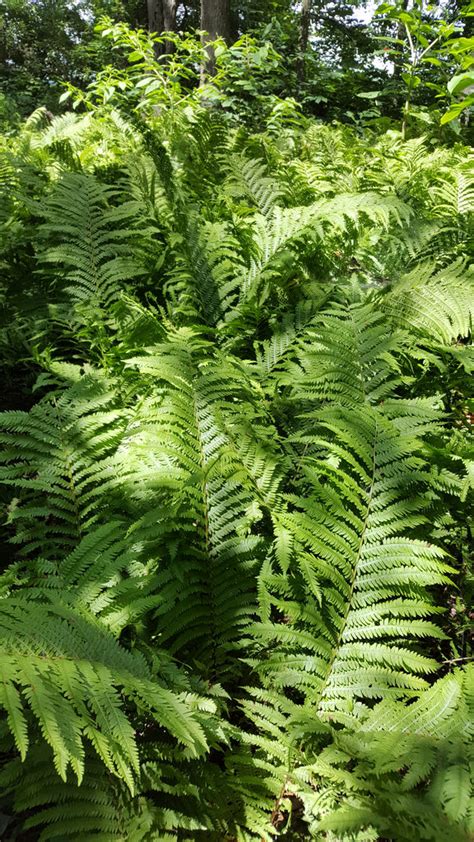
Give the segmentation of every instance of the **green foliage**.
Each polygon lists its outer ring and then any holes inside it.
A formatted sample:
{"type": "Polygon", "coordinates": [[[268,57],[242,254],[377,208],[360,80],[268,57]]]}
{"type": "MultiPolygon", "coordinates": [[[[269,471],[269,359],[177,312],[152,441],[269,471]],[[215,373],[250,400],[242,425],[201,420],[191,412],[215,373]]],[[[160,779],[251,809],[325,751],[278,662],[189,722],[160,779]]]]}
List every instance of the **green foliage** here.
{"type": "Polygon", "coordinates": [[[110,61],[112,57],[105,45],[94,35],[94,23],[100,13],[117,15],[130,22],[133,18],[133,3],[126,4],[118,0],[83,0],[79,3],[62,0],[53,4],[45,0],[31,3],[26,0],[3,0],[0,12],[0,24],[2,32],[2,67],[0,73],[0,88],[11,103],[22,115],[26,115],[39,105],[56,108],[58,95],[61,90],[61,82],[67,79],[76,84],[85,84],[103,63],[110,61]]]}
{"type": "MultiPolygon", "coordinates": [[[[145,35],[136,34],[136,69],[103,72],[78,103],[78,113],[49,119],[41,109],[0,147],[5,318],[0,329],[0,349],[7,373],[19,374],[17,394],[6,388],[0,426],[5,562],[0,575],[0,681],[1,817],[8,838],[100,840],[319,840],[349,842],[468,839],[473,831],[471,795],[473,689],[468,634],[472,573],[472,309],[473,154],[460,144],[449,149],[422,138],[402,142],[399,132],[366,135],[304,119],[288,101],[259,100],[256,133],[238,94],[226,111],[224,86],[238,81],[219,56],[217,83],[198,92],[186,80],[198,72],[196,42],[185,38],[170,61],[156,63],[145,35]]],[[[238,61],[258,61],[254,43],[244,41],[238,61]]],[[[131,33],[120,24],[111,35],[129,50],[131,33]]]]}
{"type": "Polygon", "coordinates": [[[416,89],[423,85],[422,67],[443,67],[440,56],[446,57],[446,44],[456,31],[456,21],[449,21],[435,15],[430,15],[431,9],[424,10],[422,2],[415,2],[410,9],[407,4],[399,2],[391,3],[383,3],[378,7],[377,12],[398,23],[397,38],[388,39],[392,44],[392,54],[406,90],[403,112],[402,133],[404,138],[410,113],[413,95],[416,89]],[[403,44],[406,37],[407,45],[403,44]]]}
{"type": "Polygon", "coordinates": [[[40,262],[60,267],[60,297],[62,292],[81,317],[86,320],[91,312],[101,309],[105,312],[110,311],[119,299],[123,284],[144,272],[144,267],[130,257],[130,242],[134,237],[132,210],[123,204],[120,208],[110,207],[115,193],[112,189],[99,184],[86,175],[69,173],[56,186],[42,210],[46,221],[41,230],[41,234],[48,244],[40,256],[40,262]],[[57,247],[51,246],[57,238],[60,242],[57,247]]]}
{"type": "Polygon", "coordinates": [[[315,812],[325,813],[317,824],[319,828],[346,834],[359,831],[369,825],[374,826],[379,834],[391,836],[396,826],[398,839],[407,840],[414,838],[436,840],[445,838],[448,832],[453,839],[465,839],[465,822],[469,822],[470,766],[472,762],[472,667],[438,680],[417,702],[406,708],[397,703],[383,702],[376,706],[358,728],[336,733],[333,744],[325,748],[315,760],[312,770],[325,781],[329,780],[332,792],[325,797],[336,806],[334,812],[328,814],[320,798],[314,800],[315,812]],[[345,784],[348,790],[347,795],[341,795],[345,784]]]}

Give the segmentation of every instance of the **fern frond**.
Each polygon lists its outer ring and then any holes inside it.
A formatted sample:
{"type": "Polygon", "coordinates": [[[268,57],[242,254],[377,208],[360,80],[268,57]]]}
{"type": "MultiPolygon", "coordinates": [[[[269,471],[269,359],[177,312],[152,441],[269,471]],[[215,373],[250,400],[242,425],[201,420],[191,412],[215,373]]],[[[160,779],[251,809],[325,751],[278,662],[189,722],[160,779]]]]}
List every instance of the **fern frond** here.
{"type": "Polygon", "coordinates": [[[274,656],[270,653],[258,668],[280,686],[305,686],[320,711],[343,710],[351,698],[369,699],[415,693],[426,686],[420,676],[433,670],[436,663],[418,654],[409,641],[423,636],[443,636],[433,625],[422,618],[429,610],[424,587],[447,580],[440,550],[405,536],[402,531],[422,522],[423,501],[411,492],[417,461],[410,455],[414,439],[408,430],[401,435],[396,424],[375,411],[350,410],[326,413],[323,427],[335,436],[327,446],[327,461],[317,463],[323,483],[311,469],[312,491],[304,501],[295,498],[296,510],[278,517],[293,537],[295,548],[290,568],[306,595],[307,616],[301,605],[275,595],[269,599],[278,611],[288,617],[287,623],[255,626],[253,634],[267,646],[272,640],[279,645],[274,656]],[[406,610],[410,619],[402,619],[406,610]]]}
{"type": "Polygon", "coordinates": [[[321,294],[320,298],[303,300],[296,305],[293,311],[285,313],[281,321],[270,339],[263,342],[260,347],[256,347],[257,363],[262,379],[270,376],[274,370],[279,368],[291,350],[295,350],[301,334],[305,333],[324,303],[325,295],[321,294]]]}
{"type": "MultiPolygon", "coordinates": [[[[162,604],[157,613],[162,637],[173,652],[193,652],[212,670],[223,664],[237,645],[242,627],[254,603],[255,569],[262,550],[263,539],[253,533],[252,525],[262,517],[260,507],[265,500],[265,485],[257,469],[255,481],[241,453],[242,444],[249,436],[249,424],[260,423],[253,404],[252,392],[236,362],[207,358],[208,344],[185,330],[171,342],[149,349],[149,354],[129,360],[154,386],[156,390],[143,405],[135,430],[118,452],[124,477],[143,513],[136,527],[136,536],[150,543],[161,556],[158,584],[162,595],[162,604]]],[[[265,457],[265,445],[247,450],[251,462],[265,457]]]]}
{"type": "Polygon", "coordinates": [[[185,700],[154,681],[145,660],[138,653],[132,654],[123,648],[83,610],[60,603],[52,591],[50,603],[31,600],[19,594],[0,601],[2,664],[2,706],[6,708],[19,751],[26,753],[26,720],[21,708],[22,702],[26,704],[37,721],[43,738],[51,746],[57,771],[65,781],[69,763],[80,782],[84,769],[84,736],[89,740],[109,770],[125,780],[133,791],[133,774],[138,771],[138,755],[134,730],[123,710],[121,694],[131,699],[193,751],[199,753],[206,749],[205,735],[185,700]]]}
{"type": "Polygon", "coordinates": [[[187,221],[187,228],[181,243],[181,251],[176,261],[176,267],[169,275],[165,289],[171,301],[172,310],[175,314],[181,311],[189,320],[198,321],[214,326],[220,322],[236,302],[238,295],[239,282],[238,274],[242,267],[242,261],[239,255],[239,244],[226,223],[222,222],[199,224],[196,214],[189,214],[187,221]]]}
{"type": "Polygon", "coordinates": [[[434,208],[436,215],[446,217],[470,214],[474,213],[474,179],[472,175],[472,161],[470,167],[467,163],[464,168],[455,170],[454,173],[450,172],[446,173],[446,177],[438,182],[434,187],[433,196],[435,203],[434,208]]]}
{"type": "Polygon", "coordinates": [[[223,186],[224,192],[239,200],[239,205],[248,205],[249,209],[255,209],[265,216],[271,215],[275,207],[280,204],[284,194],[282,186],[278,180],[268,175],[266,167],[263,161],[249,159],[242,155],[235,154],[227,159],[229,173],[223,186]]]}
{"type": "Polygon", "coordinates": [[[241,300],[257,295],[263,282],[268,283],[277,271],[276,258],[291,246],[296,252],[296,246],[306,237],[311,241],[323,239],[326,231],[336,229],[343,232],[351,225],[356,225],[362,219],[367,219],[376,224],[387,227],[392,217],[399,221],[407,218],[408,209],[394,197],[380,196],[374,193],[342,194],[333,199],[324,199],[304,207],[283,209],[275,208],[273,216],[266,218],[256,215],[254,222],[254,241],[255,255],[252,256],[249,268],[242,277],[241,300]]]}
{"type": "MultiPolygon", "coordinates": [[[[134,232],[124,226],[124,217],[120,209],[111,207],[110,203],[115,194],[114,190],[101,184],[89,176],[81,174],[67,174],[57,185],[47,202],[43,211],[46,221],[42,226],[40,232],[43,238],[60,239],[57,247],[47,247],[40,256],[42,263],[65,267],[67,274],[65,283],[56,279],[56,286],[67,294],[71,302],[94,308],[109,308],[119,299],[122,288],[129,282],[144,273],[144,268],[130,253],[130,242],[134,232]]],[[[130,212],[128,208],[125,219],[130,222],[130,212]]]]}
{"type": "Polygon", "coordinates": [[[324,750],[311,769],[334,787],[334,795],[339,794],[339,803],[333,802],[333,810],[317,824],[318,829],[339,832],[354,832],[370,824],[380,833],[389,833],[396,827],[396,838],[404,842],[414,838],[442,841],[448,833],[452,839],[467,841],[470,831],[469,805],[472,801],[473,784],[469,770],[472,759],[472,668],[468,667],[439,680],[415,702],[408,706],[386,701],[376,706],[363,723],[352,732],[335,733],[334,745],[324,750]],[[398,781],[393,775],[402,772],[398,781]]]}
{"type": "Polygon", "coordinates": [[[252,661],[266,678],[280,687],[301,687],[321,712],[343,710],[352,699],[416,694],[425,684],[421,676],[434,669],[435,663],[420,656],[410,641],[440,633],[425,617],[430,611],[425,587],[444,581],[449,570],[442,562],[443,552],[425,542],[416,540],[409,533],[424,521],[421,486],[429,481],[420,458],[418,437],[435,428],[438,412],[427,402],[413,402],[390,398],[398,382],[394,340],[378,314],[358,305],[345,313],[337,310],[324,316],[323,326],[301,354],[304,377],[294,383],[295,398],[307,405],[312,398],[316,406],[304,414],[302,428],[292,439],[307,455],[303,464],[305,497],[290,495],[288,508],[279,512],[275,551],[282,572],[262,570],[262,586],[268,590],[267,603],[281,620],[259,623],[251,633],[267,653],[261,663],[252,661]],[[283,564],[279,544],[283,527],[286,546],[283,564]]]}
{"type": "Polygon", "coordinates": [[[437,270],[431,263],[419,265],[408,274],[395,283],[385,299],[384,306],[393,323],[412,330],[418,334],[448,345],[454,340],[468,336],[472,328],[474,305],[474,293],[473,270],[465,265],[465,261],[461,259],[446,268],[437,270]]]}
{"type": "Polygon", "coordinates": [[[281,376],[282,382],[292,382],[295,391],[304,401],[317,399],[324,402],[338,403],[348,406],[363,403],[378,404],[395,389],[399,382],[399,364],[394,353],[399,347],[399,340],[396,334],[389,333],[385,319],[371,304],[345,307],[334,306],[331,310],[321,313],[304,336],[300,346],[299,361],[302,370],[299,378],[295,378],[295,372],[292,368],[288,377],[281,376]]]}
{"type": "Polygon", "coordinates": [[[26,832],[38,834],[37,838],[43,842],[50,840],[95,838],[109,842],[141,841],[146,839],[153,822],[153,807],[143,798],[133,798],[127,786],[107,772],[98,759],[88,755],[86,762],[86,775],[80,786],[70,780],[61,780],[42,746],[34,746],[25,765],[16,760],[8,762],[0,775],[4,797],[11,792],[14,798],[13,804],[16,815],[24,819],[23,826],[26,832]],[[36,811],[31,814],[32,807],[36,811]]]}
{"type": "Polygon", "coordinates": [[[125,419],[118,407],[115,393],[99,378],[87,374],[77,384],[58,394],[52,392],[29,412],[13,411],[3,413],[0,417],[0,439],[4,447],[0,472],[0,483],[14,489],[19,496],[11,509],[9,519],[16,529],[13,541],[23,545],[25,554],[39,548],[42,554],[54,556],[57,551],[74,545],[98,518],[105,503],[104,494],[107,488],[113,486],[114,480],[107,459],[119,442],[126,425],[125,419]]]}

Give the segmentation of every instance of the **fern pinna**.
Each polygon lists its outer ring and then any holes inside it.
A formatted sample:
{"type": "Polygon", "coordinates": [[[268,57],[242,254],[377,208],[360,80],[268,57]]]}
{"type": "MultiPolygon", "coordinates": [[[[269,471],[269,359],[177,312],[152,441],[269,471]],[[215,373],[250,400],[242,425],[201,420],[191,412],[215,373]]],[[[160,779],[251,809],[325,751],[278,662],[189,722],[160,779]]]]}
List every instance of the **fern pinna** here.
{"type": "Polygon", "coordinates": [[[9,323],[0,325],[0,349],[6,360],[21,358],[29,395],[0,416],[2,502],[5,508],[5,559],[0,578],[1,817],[5,838],[49,840],[319,840],[349,842],[469,839],[472,834],[472,673],[467,642],[473,451],[467,381],[472,369],[471,181],[468,150],[447,150],[386,135],[369,142],[347,129],[300,122],[254,135],[229,127],[219,113],[189,96],[174,112],[132,114],[89,106],[89,114],[30,122],[2,165],[10,199],[3,222],[9,323]],[[22,177],[34,172],[29,193],[22,177]]]}

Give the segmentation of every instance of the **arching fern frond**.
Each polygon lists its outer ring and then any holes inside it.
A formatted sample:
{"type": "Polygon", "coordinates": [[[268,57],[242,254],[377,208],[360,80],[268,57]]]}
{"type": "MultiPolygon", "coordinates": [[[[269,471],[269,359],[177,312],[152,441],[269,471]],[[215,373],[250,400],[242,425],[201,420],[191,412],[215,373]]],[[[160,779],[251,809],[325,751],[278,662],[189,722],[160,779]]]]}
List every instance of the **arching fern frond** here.
{"type": "Polygon", "coordinates": [[[95,309],[102,307],[108,309],[119,299],[121,291],[130,281],[143,273],[143,265],[131,255],[131,242],[134,236],[129,208],[124,215],[120,208],[111,208],[111,201],[115,194],[114,190],[101,184],[90,176],[81,174],[68,174],[59,182],[46,203],[43,212],[46,220],[39,232],[43,238],[56,239],[60,243],[54,247],[48,246],[40,255],[41,263],[64,267],[67,273],[66,279],[55,277],[55,287],[61,293],[65,293],[72,304],[95,309]]]}
{"type": "Polygon", "coordinates": [[[91,374],[80,378],[76,384],[61,392],[52,391],[29,412],[19,411],[4,412],[0,417],[0,440],[3,445],[0,472],[0,482],[5,486],[11,487],[17,495],[10,506],[9,521],[15,526],[14,542],[23,546],[23,553],[28,554],[37,549],[44,555],[54,557],[57,552],[74,546],[81,537],[100,516],[106,504],[105,489],[113,487],[114,481],[107,459],[117,445],[127,423],[117,404],[117,397],[110,384],[91,374]]]}
{"type": "Polygon", "coordinates": [[[362,219],[387,227],[392,217],[399,221],[407,218],[408,209],[394,197],[378,195],[374,193],[341,194],[332,199],[324,199],[304,207],[282,209],[276,208],[271,217],[256,216],[254,222],[254,249],[249,268],[242,277],[241,290],[241,301],[258,295],[263,285],[271,282],[272,277],[278,274],[278,265],[275,259],[291,246],[296,254],[298,244],[305,240],[308,252],[308,244],[324,238],[327,230],[345,231],[350,225],[355,226],[362,219]]]}
{"type": "Polygon", "coordinates": [[[319,805],[320,815],[314,826],[315,832],[331,831],[345,838],[370,826],[378,834],[393,836],[401,842],[410,842],[415,835],[417,839],[438,842],[447,838],[467,842],[472,832],[472,801],[474,786],[472,772],[473,669],[469,666],[439,680],[415,702],[408,706],[387,701],[378,704],[355,731],[334,732],[334,742],[309,764],[316,777],[315,784],[326,790],[326,810],[321,799],[319,805]]]}
{"type": "MultiPolygon", "coordinates": [[[[171,341],[149,349],[149,354],[129,360],[129,365],[138,367],[146,382],[153,385],[150,397],[145,401],[137,418],[136,427],[118,451],[123,481],[139,507],[140,518],[136,526],[136,537],[148,542],[150,556],[159,558],[158,583],[163,600],[157,614],[161,637],[172,651],[195,656],[212,674],[219,664],[221,670],[238,644],[243,624],[255,605],[256,572],[264,541],[254,533],[252,527],[261,517],[260,503],[264,502],[265,491],[241,455],[247,437],[251,440],[261,422],[253,400],[251,388],[237,362],[209,355],[209,344],[184,330],[171,341]]],[[[251,459],[265,458],[266,433],[251,459]]]]}
{"type": "Polygon", "coordinates": [[[437,216],[448,217],[455,215],[465,215],[474,213],[474,179],[472,175],[472,171],[474,163],[474,158],[470,163],[465,165],[464,168],[459,168],[446,174],[444,178],[433,185],[434,212],[437,216]]]}
{"type": "Polygon", "coordinates": [[[36,838],[40,841],[90,838],[122,842],[128,839],[138,842],[145,839],[151,822],[144,800],[134,799],[126,785],[109,773],[98,759],[88,755],[85,764],[86,775],[79,787],[74,780],[62,780],[51,763],[50,758],[42,745],[33,746],[25,764],[16,759],[6,764],[0,774],[4,802],[11,796],[16,819],[11,818],[7,830],[12,832],[19,821],[26,832],[38,834],[36,838]],[[32,806],[36,811],[31,814],[32,806]]]}
{"type": "Polygon", "coordinates": [[[190,213],[185,221],[186,229],[180,242],[180,251],[176,258],[175,268],[170,272],[165,287],[166,293],[170,302],[170,310],[174,317],[182,315],[188,323],[203,322],[211,326],[217,326],[236,302],[238,297],[239,281],[238,275],[244,266],[240,253],[240,245],[226,222],[200,222],[196,213],[190,213]]]}
{"type": "Polygon", "coordinates": [[[270,645],[270,651],[258,668],[274,685],[306,688],[308,702],[321,712],[344,710],[351,699],[366,699],[415,694],[426,685],[421,676],[435,669],[435,662],[419,654],[412,642],[427,636],[443,637],[433,624],[423,619],[432,611],[424,588],[447,580],[441,550],[409,537],[411,530],[423,521],[424,500],[416,491],[416,472],[420,461],[412,455],[419,419],[398,406],[396,417],[389,419],[376,410],[332,410],[325,413],[320,436],[313,439],[327,454],[325,459],[318,459],[305,470],[310,483],[305,499],[293,498],[294,509],[278,517],[293,538],[288,567],[295,579],[293,598],[287,599],[288,577],[274,574],[269,578],[270,594],[274,583],[277,588],[270,600],[278,614],[287,617],[285,622],[264,623],[253,630],[259,645],[270,645]],[[324,429],[331,437],[324,443],[324,429]],[[271,641],[277,644],[272,654],[271,641]]]}
{"type": "Polygon", "coordinates": [[[269,378],[284,362],[291,350],[295,350],[302,334],[306,334],[309,326],[321,309],[326,297],[324,292],[319,298],[305,299],[297,303],[293,311],[285,313],[282,318],[271,338],[263,342],[256,348],[257,364],[262,379],[269,378]]]}
{"type": "Polygon", "coordinates": [[[387,330],[387,322],[380,313],[375,310],[371,304],[334,307],[330,310],[322,312],[312,323],[300,342],[299,361],[302,371],[298,373],[296,367],[290,367],[288,376],[282,375],[281,381],[293,384],[293,393],[303,402],[316,399],[322,402],[338,403],[349,406],[365,403],[376,404],[393,391],[399,381],[399,365],[394,353],[400,346],[399,336],[387,330]]]}
{"type": "Polygon", "coordinates": [[[0,703],[7,712],[9,725],[20,753],[24,759],[28,749],[29,719],[36,720],[43,738],[53,749],[55,768],[65,781],[69,763],[80,782],[84,771],[84,737],[90,742],[107,768],[121,777],[133,791],[133,776],[139,768],[135,731],[123,709],[122,696],[167,729],[195,754],[206,749],[204,734],[184,696],[180,697],[159,684],[142,656],[128,652],[83,609],[62,604],[51,591],[50,599],[41,601],[19,593],[0,601],[0,624],[2,675],[0,703]]]}
{"type": "Polygon", "coordinates": [[[113,519],[92,528],[85,534],[73,551],[66,556],[53,558],[39,557],[16,563],[6,569],[0,578],[0,585],[7,596],[13,586],[29,587],[29,592],[47,590],[48,597],[54,594],[73,607],[85,608],[100,619],[101,624],[117,636],[126,629],[135,630],[161,601],[156,578],[142,553],[140,544],[133,543],[128,534],[129,526],[125,520],[113,519]]]}
{"type": "Polygon", "coordinates": [[[255,209],[265,216],[269,216],[277,205],[281,205],[284,191],[278,180],[268,175],[267,169],[263,161],[256,159],[249,159],[241,154],[234,153],[226,161],[229,172],[223,186],[224,192],[239,201],[239,205],[248,205],[248,209],[255,209]]]}
{"type": "Polygon", "coordinates": [[[404,327],[423,337],[433,339],[442,344],[449,344],[454,340],[468,336],[472,328],[474,305],[474,276],[472,267],[467,267],[462,259],[438,271],[429,263],[419,265],[395,283],[385,298],[383,306],[394,324],[404,327]]]}
{"type": "Polygon", "coordinates": [[[312,328],[301,356],[304,373],[300,381],[292,375],[296,404],[306,408],[300,429],[292,438],[300,456],[303,475],[300,484],[306,496],[290,495],[286,510],[279,513],[274,555],[278,565],[262,569],[262,589],[268,591],[261,623],[252,631],[264,657],[261,662],[252,660],[267,681],[282,687],[298,687],[317,710],[334,712],[346,709],[351,700],[415,694],[426,685],[420,676],[434,668],[434,663],[421,657],[411,641],[440,633],[425,617],[432,611],[424,588],[445,580],[449,569],[442,564],[442,551],[413,537],[413,532],[424,520],[425,499],[421,493],[429,478],[420,457],[418,437],[436,428],[439,412],[430,401],[409,401],[392,398],[397,383],[396,340],[389,336],[385,322],[368,305],[325,313],[320,330],[312,328]],[[284,548],[278,545],[284,534],[284,548]]]}

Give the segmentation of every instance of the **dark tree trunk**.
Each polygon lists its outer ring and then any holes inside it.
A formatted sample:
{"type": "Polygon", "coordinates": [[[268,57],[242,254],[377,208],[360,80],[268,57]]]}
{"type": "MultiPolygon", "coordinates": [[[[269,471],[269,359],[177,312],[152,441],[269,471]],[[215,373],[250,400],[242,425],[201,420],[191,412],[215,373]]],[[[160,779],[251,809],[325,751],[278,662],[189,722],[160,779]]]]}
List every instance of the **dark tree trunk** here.
{"type": "Polygon", "coordinates": [[[300,55],[298,61],[297,73],[299,82],[302,83],[305,77],[305,54],[308,46],[311,14],[311,0],[303,0],[302,5],[300,28],[300,34],[299,43],[300,55]]]}
{"type": "MultiPolygon", "coordinates": [[[[176,27],[176,22],[177,0],[147,0],[148,24],[148,30],[152,33],[161,33],[165,31],[175,31],[176,27]]],[[[154,46],[157,55],[161,55],[172,51],[172,44],[166,44],[162,45],[158,44],[154,46]]]]}
{"type": "MultiPolygon", "coordinates": [[[[230,0],[201,0],[201,29],[207,34],[203,36],[203,43],[214,40],[221,35],[229,44],[231,38],[231,23],[230,0]]],[[[208,59],[201,75],[213,74],[215,70],[215,62],[214,51],[208,47],[208,59]]]]}

